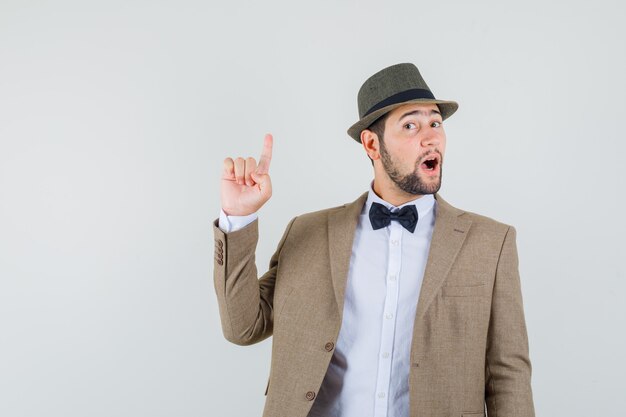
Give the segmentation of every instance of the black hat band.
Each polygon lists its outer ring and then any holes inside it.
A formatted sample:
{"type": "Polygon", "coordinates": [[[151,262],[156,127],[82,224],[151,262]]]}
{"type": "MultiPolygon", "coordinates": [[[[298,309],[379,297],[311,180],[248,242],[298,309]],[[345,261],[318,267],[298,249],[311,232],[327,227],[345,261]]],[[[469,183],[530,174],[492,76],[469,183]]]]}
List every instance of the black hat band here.
{"type": "Polygon", "coordinates": [[[416,99],[436,99],[433,95],[429,90],[423,89],[409,89],[395,94],[379,102],[369,109],[361,118],[365,117],[373,112],[390,105],[396,104],[416,99]]]}

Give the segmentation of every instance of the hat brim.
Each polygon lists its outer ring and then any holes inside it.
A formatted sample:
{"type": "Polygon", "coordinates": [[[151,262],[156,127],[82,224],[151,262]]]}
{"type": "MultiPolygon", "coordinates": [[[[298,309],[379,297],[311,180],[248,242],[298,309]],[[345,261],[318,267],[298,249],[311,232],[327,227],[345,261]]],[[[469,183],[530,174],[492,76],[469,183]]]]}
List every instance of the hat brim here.
{"type": "Polygon", "coordinates": [[[351,137],[359,143],[361,143],[360,135],[362,131],[366,129],[379,118],[398,107],[408,104],[414,103],[433,104],[437,104],[441,112],[442,120],[446,119],[454,113],[458,108],[458,103],[454,101],[433,99],[427,98],[429,99],[415,99],[394,104],[384,107],[373,112],[361,119],[350,127],[347,132],[350,137],[351,137]]]}

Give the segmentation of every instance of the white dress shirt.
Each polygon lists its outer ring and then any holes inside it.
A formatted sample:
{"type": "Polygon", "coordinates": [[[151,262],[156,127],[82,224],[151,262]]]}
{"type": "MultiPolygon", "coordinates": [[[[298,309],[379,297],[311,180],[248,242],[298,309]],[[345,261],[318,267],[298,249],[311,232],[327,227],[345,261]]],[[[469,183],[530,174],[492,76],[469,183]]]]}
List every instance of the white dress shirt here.
{"type": "MultiPolygon", "coordinates": [[[[359,217],[353,244],[345,294],[342,324],[332,359],[316,399],[308,417],[409,417],[409,388],[410,354],[414,319],[434,226],[436,210],[436,201],[431,193],[396,207],[378,197],[372,189],[373,181],[369,188],[368,197],[359,217]],[[418,213],[418,222],[415,230],[412,234],[396,221],[381,229],[373,230],[368,215],[372,202],[378,202],[393,211],[414,203],[418,213]]],[[[227,216],[221,211],[219,225],[224,231],[235,231],[256,219],[256,214],[248,216],[227,216]]]]}

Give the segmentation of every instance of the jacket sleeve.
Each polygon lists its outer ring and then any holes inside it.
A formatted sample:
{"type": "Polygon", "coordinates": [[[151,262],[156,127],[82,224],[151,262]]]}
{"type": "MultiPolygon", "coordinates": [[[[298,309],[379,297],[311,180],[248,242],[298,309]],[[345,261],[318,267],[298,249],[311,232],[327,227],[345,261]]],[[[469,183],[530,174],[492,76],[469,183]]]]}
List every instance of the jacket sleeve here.
{"type": "Polygon", "coordinates": [[[488,335],[486,358],[485,400],[489,417],[534,417],[534,409],[531,386],[531,366],[529,355],[527,332],[524,315],[520,279],[518,268],[518,258],[516,242],[516,229],[510,225],[505,236],[498,262],[493,291],[491,313],[488,335]]]}
{"type": "Polygon", "coordinates": [[[258,239],[258,218],[242,229],[228,233],[223,232],[219,227],[219,222],[217,218],[213,223],[213,228],[215,239],[214,276],[214,284],[218,302],[223,334],[228,341],[240,345],[250,345],[261,341],[272,335],[273,327],[273,299],[276,275],[281,251],[295,217],[289,223],[278,245],[277,249],[271,258],[268,271],[259,279],[257,275],[257,269],[255,261],[255,252],[258,239]]]}

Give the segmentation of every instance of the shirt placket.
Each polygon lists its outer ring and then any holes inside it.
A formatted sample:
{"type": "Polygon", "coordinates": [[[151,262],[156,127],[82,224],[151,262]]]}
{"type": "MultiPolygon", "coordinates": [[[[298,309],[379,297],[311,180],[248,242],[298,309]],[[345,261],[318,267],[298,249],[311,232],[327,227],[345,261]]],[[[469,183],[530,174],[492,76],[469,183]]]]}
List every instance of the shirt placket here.
{"type": "Polygon", "coordinates": [[[393,354],[393,347],[398,301],[398,281],[400,273],[401,260],[402,234],[402,227],[398,222],[392,221],[389,227],[388,258],[388,264],[385,278],[386,282],[386,289],[381,331],[376,388],[375,408],[374,417],[387,417],[390,382],[393,354]]]}

